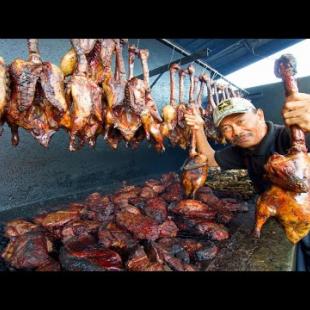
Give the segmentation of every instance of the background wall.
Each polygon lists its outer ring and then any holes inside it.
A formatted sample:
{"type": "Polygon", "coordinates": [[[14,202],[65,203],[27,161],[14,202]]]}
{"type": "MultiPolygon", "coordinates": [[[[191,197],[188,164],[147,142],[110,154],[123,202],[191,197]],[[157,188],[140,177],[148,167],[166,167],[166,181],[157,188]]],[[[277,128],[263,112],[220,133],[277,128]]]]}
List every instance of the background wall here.
{"type": "MultiPolygon", "coordinates": [[[[127,149],[123,144],[115,152],[104,142],[103,137],[98,137],[96,149],[90,149],[86,147],[79,151],[72,153],[68,151],[68,136],[62,129],[53,136],[48,149],[43,148],[34,140],[30,134],[20,128],[20,143],[15,149],[11,144],[11,136],[9,128],[5,125],[3,134],[0,138],[0,211],[18,207],[31,203],[60,196],[67,195],[112,183],[158,173],[178,170],[185,160],[187,153],[179,148],[172,148],[166,143],[167,149],[163,154],[159,154],[146,143],[141,144],[138,150],[127,149]]],[[[183,56],[176,52],[172,56],[172,50],[155,39],[130,39],[129,43],[139,44],[139,48],[146,48],[150,50],[149,66],[150,70],[183,56]]],[[[59,65],[61,58],[71,47],[70,41],[66,39],[39,39],[39,46],[42,59],[59,65]]],[[[0,39],[0,54],[8,65],[16,58],[27,59],[28,55],[26,39],[0,39]]],[[[169,73],[167,72],[161,78],[152,90],[152,94],[160,109],[169,99],[169,73]]],[[[138,60],[135,69],[135,74],[142,73],[141,66],[138,60]]],[[[203,69],[196,65],[198,75],[203,69]]],[[[127,67],[127,54],[124,50],[125,61],[127,67]]],[[[157,76],[150,78],[151,84],[157,76]]]]}
{"type": "MultiPolygon", "coordinates": [[[[282,82],[278,82],[280,83],[275,83],[267,85],[259,86],[246,89],[251,93],[255,94],[256,93],[261,93],[261,96],[256,98],[254,97],[251,101],[255,106],[263,109],[265,115],[265,119],[273,121],[274,123],[283,124],[283,121],[281,115],[281,111],[284,101],[284,90],[282,82]]],[[[306,76],[308,77],[298,78],[297,81],[298,87],[300,92],[309,93],[310,95],[310,76],[306,76]]]]}

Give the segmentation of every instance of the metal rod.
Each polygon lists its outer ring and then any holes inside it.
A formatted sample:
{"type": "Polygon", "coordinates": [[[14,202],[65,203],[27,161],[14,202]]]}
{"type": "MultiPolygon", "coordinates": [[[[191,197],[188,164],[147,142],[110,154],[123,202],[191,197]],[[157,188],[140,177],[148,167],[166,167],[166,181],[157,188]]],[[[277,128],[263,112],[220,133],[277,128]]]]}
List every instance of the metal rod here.
{"type": "MultiPolygon", "coordinates": [[[[236,85],[232,82],[230,81],[224,76],[215,69],[203,61],[199,59],[196,59],[195,62],[199,64],[203,67],[215,73],[216,73],[216,75],[220,77],[231,85],[235,87],[241,91],[247,94],[249,94],[249,92],[242,88],[236,85]]],[[[159,39],[160,41],[169,46],[175,48],[175,50],[186,56],[190,56],[192,54],[181,47],[171,42],[170,40],[166,39],[159,39]]]]}
{"type": "MultiPolygon", "coordinates": [[[[209,49],[206,49],[205,47],[205,49],[195,52],[194,53],[184,57],[177,59],[166,64],[161,66],[154,69],[149,72],[149,76],[151,77],[158,74],[162,74],[169,70],[171,62],[172,63],[177,63],[181,65],[183,65],[196,61],[199,57],[203,57],[208,54],[209,49]]],[[[137,76],[137,78],[143,78],[143,77],[142,73],[141,75],[137,76]]]]}

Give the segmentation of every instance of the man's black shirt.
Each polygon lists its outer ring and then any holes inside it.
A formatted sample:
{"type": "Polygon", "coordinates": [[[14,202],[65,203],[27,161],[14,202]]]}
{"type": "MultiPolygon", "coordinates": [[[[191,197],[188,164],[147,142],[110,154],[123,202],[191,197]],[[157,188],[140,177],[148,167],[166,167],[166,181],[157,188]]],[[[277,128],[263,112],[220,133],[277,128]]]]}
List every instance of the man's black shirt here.
{"type": "MultiPolygon", "coordinates": [[[[232,169],[248,169],[249,175],[258,193],[265,191],[269,186],[270,184],[268,180],[264,178],[265,171],[264,166],[268,159],[272,154],[277,153],[284,155],[287,154],[291,144],[290,130],[282,125],[273,124],[270,120],[266,122],[268,128],[267,133],[259,145],[257,145],[253,150],[246,149],[231,145],[221,150],[215,151],[215,159],[218,164],[223,170],[232,169]]],[[[307,147],[310,148],[310,136],[306,136],[306,141],[307,147]]]]}

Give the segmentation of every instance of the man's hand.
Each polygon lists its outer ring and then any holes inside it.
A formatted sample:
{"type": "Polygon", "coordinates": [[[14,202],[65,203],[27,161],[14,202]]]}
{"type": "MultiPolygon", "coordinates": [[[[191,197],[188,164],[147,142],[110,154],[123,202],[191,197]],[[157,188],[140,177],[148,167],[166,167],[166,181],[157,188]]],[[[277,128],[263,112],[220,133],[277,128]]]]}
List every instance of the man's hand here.
{"type": "Polygon", "coordinates": [[[202,130],[204,125],[204,121],[202,118],[198,109],[196,108],[194,108],[192,112],[186,112],[184,115],[187,126],[191,127],[191,129],[197,130],[202,128],[202,130]]]}
{"type": "Polygon", "coordinates": [[[298,125],[302,129],[306,132],[310,132],[310,95],[303,93],[295,93],[286,98],[286,100],[282,112],[283,119],[286,126],[298,125]]]}

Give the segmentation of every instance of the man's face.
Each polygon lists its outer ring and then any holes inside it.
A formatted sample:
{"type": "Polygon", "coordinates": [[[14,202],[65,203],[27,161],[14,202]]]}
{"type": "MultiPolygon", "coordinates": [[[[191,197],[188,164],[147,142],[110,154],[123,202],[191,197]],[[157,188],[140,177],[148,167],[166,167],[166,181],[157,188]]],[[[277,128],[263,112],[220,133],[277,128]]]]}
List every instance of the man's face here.
{"type": "Polygon", "coordinates": [[[244,113],[233,114],[226,117],[221,121],[219,128],[223,136],[229,142],[240,147],[245,148],[250,148],[255,146],[261,142],[266,133],[266,123],[265,123],[263,111],[259,109],[256,111],[252,111],[244,113]]]}

